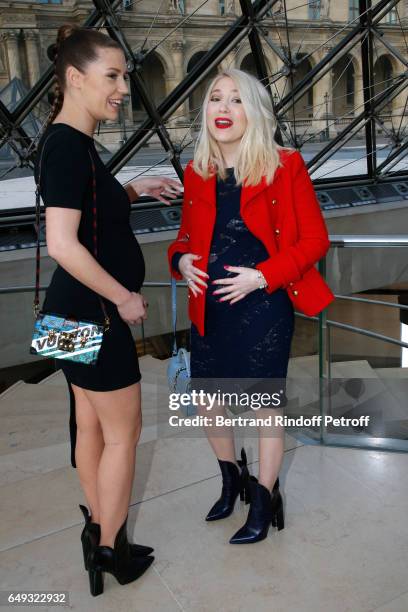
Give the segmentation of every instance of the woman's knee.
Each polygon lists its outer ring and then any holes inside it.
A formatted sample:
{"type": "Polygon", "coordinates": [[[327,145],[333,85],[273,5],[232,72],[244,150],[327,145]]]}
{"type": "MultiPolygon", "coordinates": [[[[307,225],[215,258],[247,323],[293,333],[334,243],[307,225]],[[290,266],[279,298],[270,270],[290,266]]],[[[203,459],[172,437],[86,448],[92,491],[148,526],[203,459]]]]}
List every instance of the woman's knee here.
{"type": "Polygon", "coordinates": [[[120,422],[112,423],[103,428],[103,432],[105,444],[120,445],[130,447],[134,447],[137,445],[140,438],[142,426],[142,419],[140,411],[130,419],[126,420],[121,419],[120,422]]]}
{"type": "Polygon", "coordinates": [[[103,432],[100,423],[92,423],[84,422],[80,420],[77,420],[77,437],[83,437],[99,439],[103,439],[103,432]]]}

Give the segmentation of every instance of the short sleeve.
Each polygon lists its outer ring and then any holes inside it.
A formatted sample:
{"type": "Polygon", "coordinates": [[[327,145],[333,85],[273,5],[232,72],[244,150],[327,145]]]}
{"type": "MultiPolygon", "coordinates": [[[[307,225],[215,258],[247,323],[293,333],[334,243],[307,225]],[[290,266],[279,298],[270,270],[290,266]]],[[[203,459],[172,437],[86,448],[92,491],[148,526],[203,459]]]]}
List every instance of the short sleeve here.
{"type": "Polygon", "coordinates": [[[91,183],[91,159],[88,145],[81,135],[64,131],[51,135],[44,145],[40,183],[40,191],[45,207],[61,207],[82,210],[85,197],[91,183]]]}

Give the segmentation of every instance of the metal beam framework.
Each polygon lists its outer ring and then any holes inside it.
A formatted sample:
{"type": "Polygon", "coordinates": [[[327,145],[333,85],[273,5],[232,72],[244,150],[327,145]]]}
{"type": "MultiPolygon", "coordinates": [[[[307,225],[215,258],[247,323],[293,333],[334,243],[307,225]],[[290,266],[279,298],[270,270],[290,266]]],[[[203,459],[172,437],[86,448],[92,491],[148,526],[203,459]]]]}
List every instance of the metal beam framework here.
{"type": "MultiPolygon", "coordinates": [[[[355,175],[338,179],[316,179],[315,184],[351,183],[363,179],[376,182],[408,177],[408,171],[389,172],[408,151],[407,127],[388,130],[380,113],[401,92],[407,93],[408,77],[408,46],[397,8],[398,21],[407,53],[401,53],[386,37],[387,29],[380,24],[381,19],[398,5],[399,0],[381,0],[373,7],[370,0],[359,0],[359,17],[346,25],[333,35],[333,28],[327,28],[331,36],[325,44],[330,45],[328,52],[303,78],[294,83],[294,73],[307,56],[294,48],[291,37],[299,23],[292,23],[286,5],[286,1],[270,0],[239,0],[241,14],[213,46],[207,51],[169,95],[159,104],[152,98],[141,74],[144,61],[155,51],[153,45],[135,53],[125,35],[127,13],[121,13],[122,0],[93,0],[95,9],[84,23],[85,27],[102,28],[122,46],[128,62],[130,76],[134,89],[142,103],[146,117],[108,162],[107,166],[114,173],[118,172],[154,134],[158,137],[165,153],[180,178],[184,175],[179,156],[190,143],[174,143],[165,124],[208,75],[226,56],[248,40],[257,74],[271,96],[278,124],[276,140],[283,145],[282,133],[287,132],[286,140],[289,145],[300,149],[309,140],[297,132],[296,117],[294,113],[295,103],[308,93],[333,66],[333,62],[347,56],[352,49],[359,49],[362,66],[363,100],[362,109],[355,109],[337,135],[323,144],[308,163],[309,169],[314,171],[358,133],[364,132],[368,174],[355,175]],[[385,84],[381,93],[375,94],[374,67],[374,42],[380,44],[406,68],[385,84]],[[381,127],[387,135],[390,149],[384,161],[377,165],[376,125],[381,127]],[[276,74],[270,74],[262,45],[268,45],[284,64],[276,74]],[[272,88],[278,81],[286,78],[291,84],[290,92],[281,95],[278,101],[274,100],[272,88]]],[[[33,166],[37,142],[23,128],[23,121],[46,94],[55,80],[51,66],[11,113],[0,101],[0,147],[7,142],[17,159],[16,166],[33,166]]],[[[191,15],[181,18],[177,26],[165,35],[180,41],[181,28],[188,25],[195,12],[191,15]]],[[[408,121],[408,111],[406,103],[401,115],[408,121]]]]}

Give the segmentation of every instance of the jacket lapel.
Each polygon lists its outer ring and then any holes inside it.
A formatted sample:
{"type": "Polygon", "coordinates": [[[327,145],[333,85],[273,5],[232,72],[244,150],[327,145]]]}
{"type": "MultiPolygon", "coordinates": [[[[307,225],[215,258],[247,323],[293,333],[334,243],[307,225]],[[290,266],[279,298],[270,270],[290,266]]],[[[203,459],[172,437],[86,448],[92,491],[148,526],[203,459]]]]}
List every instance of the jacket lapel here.
{"type": "MultiPolygon", "coordinates": [[[[196,174],[193,169],[193,174],[196,184],[196,192],[198,196],[209,204],[215,207],[216,197],[216,175],[211,176],[207,180],[203,180],[201,176],[196,174]]],[[[240,208],[242,212],[248,203],[255,198],[268,187],[265,176],[263,176],[260,182],[257,185],[245,186],[245,180],[241,190],[241,199],[240,208]]],[[[282,167],[278,167],[275,173],[273,184],[275,184],[275,182],[280,173],[282,167]]],[[[280,151],[280,156],[282,160],[284,154],[280,151]]]]}
{"type": "Polygon", "coordinates": [[[215,207],[216,199],[216,176],[215,174],[211,176],[205,180],[199,175],[194,172],[195,185],[196,189],[196,195],[201,199],[205,201],[210,205],[215,207]]]}
{"type": "Polygon", "coordinates": [[[260,182],[256,185],[252,185],[246,186],[244,182],[241,192],[241,202],[240,206],[242,212],[249,202],[258,196],[261,192],[265,190],[268,186],[266,182],[265,176],[263,176],[260,182]]]}
{"type": "Polygon", "coordinates": [[[278,167],[275,172],[273,180],[270,185],[267,184],[265,174],[257,185],[245,186],[245,180],[241,193],[241,211],[243,211],[245,207],[249,202],[255,198],[262,192],[266,189],[272,187],[271,194],[276,191],[276,182],[281,173],[282,167],[278,167]]]}

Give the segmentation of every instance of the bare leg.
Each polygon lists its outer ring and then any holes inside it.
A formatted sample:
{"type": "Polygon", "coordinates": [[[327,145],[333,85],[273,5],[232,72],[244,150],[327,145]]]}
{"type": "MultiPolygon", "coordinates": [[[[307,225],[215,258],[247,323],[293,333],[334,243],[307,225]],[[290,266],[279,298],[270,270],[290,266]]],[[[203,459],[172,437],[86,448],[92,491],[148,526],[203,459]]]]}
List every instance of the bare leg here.
{"type": "Polygon", "coordinates": [[[94,522],[99,522],[99,507],[97,491],[97,474],[99,463],[104,447],[104,443],[102,431],[96,411],[88,399],[83,389],[72,384],[72,388],[75,396],[75,408],[77,427],[77,435],[75,449],[75,460],[80,483],[87,501],[94,522]]]}
{"type": "Polygon", "coordinates": [[[105,445],[100,460],[97,475],[97,490],[99,505],[99,521],[101,525],[101,535],[100,544],[113,547],[116,534],[123,523],[128,513],[134,475],[136,447],[140,436],[142,419],[141,414],[141,395],[140,382],[121,389],[108,392],[100,392],[85,390],[86,395],[96,411],[102,428],[105,445]]]}
{"type": "MultiPolygon", "coordinates": [[[[258,426],[259,434],[259,473],[258,482],[271,491],[278,475],[282,464],[284,448],[284,427],[280,425],[275,425],[271,427],[265,426],[258,426]]],[[[257,411],[257,418],[265,418],[271,415],[278,414],[282,414],[278,410],[274,411],[265,409],[261,409],[257,411]]]]}
{"type": "MultiPolygon", "coordinates": [[[[236,458],[233,428],[227,425],[221,426],[214,425],[203,426],[208,440],[216,456],[219,460],[231,462],[238,466],[236,458]]],[[[215,420],[216,416],[219,415],[226,417],[226,411],[224,407],[220,405],[214,405],[211,410],[207,410],[205,406],[201,405],[198,408],[198,414],[211,417],[215,420]]]]}

